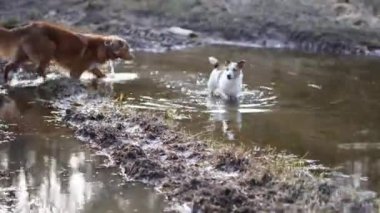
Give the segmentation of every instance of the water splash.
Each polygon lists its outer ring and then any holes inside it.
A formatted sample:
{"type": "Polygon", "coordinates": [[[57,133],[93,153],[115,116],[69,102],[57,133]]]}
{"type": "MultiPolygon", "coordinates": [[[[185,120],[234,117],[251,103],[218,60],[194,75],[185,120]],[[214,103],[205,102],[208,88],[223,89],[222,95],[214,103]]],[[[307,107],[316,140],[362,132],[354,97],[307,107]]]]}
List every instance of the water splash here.
{"type": "Polygon", "coordinates": [[[110,67],[111,76],[114,76],[115,74],[114,62],[111,60],[108,62],[110,67]]]}
{"type": "Polygon", "coordinates": [[[206,125],[212,125],[215,129],[220,129],[227,140],[233,140],[237,139],[237,133],[241,131],[243,124],[243,114],[250,114],[271,112],[277,103],[277,97],[272,87],[261,87],[250,89],[246,86],[238,102],[234,103],[228,103],[216,98],[209,97],[207,90],[207,77],[201,74],[195,75],[192,73],[188,74],[184,73],[186,75],[181,77],[181,79],[171,80],[176,76],[151,76],[155,80],[160,82],[158,84],[167,88],[168,93],[163,93],[165,96],[158,92],[150,96],[141,95],[128,100],[125,103],[128,107],[143,110],[165,111],[167,115],[175,120],[193,120],[202,117],[199,121],[204,122],[205,117],[209,117],[206,125]],[[170,116],[174,112],[175,116],[170,116]]]}
{"type": "Polygon", "coordinates": [[[34,87],[38,86],[42,84],[46,81],[51,80],[57,79],[63,76],[61,75],[63,74],[53,73],[48,73],[45,80],[42,77],[25,72],[19,72],[14,75],[13,76],[9,83],[10,86],[13,87],[34,87]]]}

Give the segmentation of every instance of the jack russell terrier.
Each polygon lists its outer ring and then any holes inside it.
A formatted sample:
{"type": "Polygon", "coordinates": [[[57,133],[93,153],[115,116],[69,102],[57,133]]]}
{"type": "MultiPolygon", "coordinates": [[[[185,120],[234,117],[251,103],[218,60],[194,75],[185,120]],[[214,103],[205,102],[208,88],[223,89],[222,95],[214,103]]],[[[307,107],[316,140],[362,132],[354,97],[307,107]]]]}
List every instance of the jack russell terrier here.
{"type": "Polygon", "coordinates": [[[214,67],[210,75],[208,82],[208,87],[209,93],[213,96],[217,96],[221,98],[226,101],[237,101],[240,94],[242,90],[243,82],[243,74],[242,70],[245,63],[244,59],[238,62],[233,62],[227,61],[224,65],[220,65],[218,60],[213,57],[209,57],[209,61],[214,67]]]}

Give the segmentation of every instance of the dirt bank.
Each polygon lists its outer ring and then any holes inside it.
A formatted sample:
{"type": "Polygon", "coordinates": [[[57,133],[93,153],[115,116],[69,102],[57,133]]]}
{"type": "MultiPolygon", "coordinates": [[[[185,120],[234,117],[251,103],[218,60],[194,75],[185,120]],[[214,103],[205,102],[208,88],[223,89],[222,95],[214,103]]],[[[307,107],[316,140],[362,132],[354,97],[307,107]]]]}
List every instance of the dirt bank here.
{"type": "Polygon", "coordinates": [[[58,21],[82,28],[88,28],[92,31],[115,33],[126,36],[136,49],[162,51],[192,45],[197,45],[211,40],[193,39],[168,32],[168,28],[172,26],[178,26],[191,29],[201,33],[201,38],[209,37],[248,43],[271,47],[286,47],[299,49],[307,51],[346,54],[378,54],[376,50],[380,49],[380,30],[379,13],[380,3],[372,0],[361,1],[347,0],[323,0],[319,1],[301,0],[284,1],[280,0],[256,0],[252,1],[242,0],[235,1],[193,0],[145,0],[141,1],[131,0],[112,0],[108,1],[92,0],[68,0],[64,1],[54,0],[48,2],[41,0],[16,1],[0,2],[0,15],[3,25],[10,26],[30,20],[41,19],[58,21]]]}
{"type": "Polygon", "coordinates": [[[229,212],[282,211],[287,210],[292,211],[309,209],[313,211],[342,211],[347,208],[354,212],[373,211],[377,208],[374,200],[376,197],[375,193],[362,191],[353,187],[349,184],[343,184],[343,180],[331,175],[319,173],[314,175],[315,170],[311,170],[312,166],[297,158],[283,153],[274,152],[268,149],[255,149],[247,152],[235,147],[223,147],[211,142],[185,134],[168,119],[164,119],[164,115],[147,112],[136,113],[123,107],[123,103],[115,102],[108,97],[101,96],[96,92],[91,92],[82,84],[66,79],[50,80],[39,87],[39,93],[47,97],[56,97],[50,100],[52,107],[57,110],[57,121],[75,130],[75,136],[94,149],[104,152],[118,166],[127,180],[143,182],[154,187],[159,192],[165,194],[170,204],[169,212],[229,212]]]}

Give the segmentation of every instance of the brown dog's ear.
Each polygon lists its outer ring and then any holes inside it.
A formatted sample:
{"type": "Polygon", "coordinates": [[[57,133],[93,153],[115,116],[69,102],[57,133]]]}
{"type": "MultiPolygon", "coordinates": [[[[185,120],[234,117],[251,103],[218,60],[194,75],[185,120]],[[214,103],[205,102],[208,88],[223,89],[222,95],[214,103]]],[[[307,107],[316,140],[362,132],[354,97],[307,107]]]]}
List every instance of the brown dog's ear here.
{"type": "Polygon", "coordinates": [[[245,66],[243,65],[247,62],[244,60],[242,60],[238,62],[237,65],[238,68],[241,69],[245,66]]]}

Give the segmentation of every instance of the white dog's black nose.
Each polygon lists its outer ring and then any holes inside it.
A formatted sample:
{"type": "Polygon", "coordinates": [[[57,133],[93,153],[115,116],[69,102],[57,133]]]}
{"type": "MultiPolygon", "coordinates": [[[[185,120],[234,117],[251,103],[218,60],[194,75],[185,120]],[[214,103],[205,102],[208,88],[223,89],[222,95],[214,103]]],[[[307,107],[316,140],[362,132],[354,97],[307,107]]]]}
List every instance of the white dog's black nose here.
{"type": "Polygon", "coordinates": [[[232,79],[231,75],[227,75],[227,79],[230,80],[232,79]]]}

